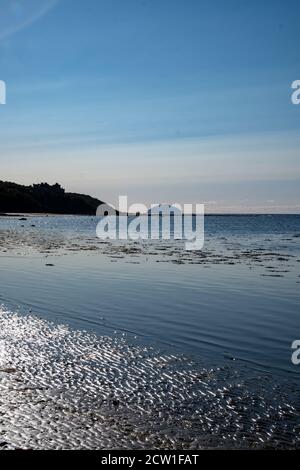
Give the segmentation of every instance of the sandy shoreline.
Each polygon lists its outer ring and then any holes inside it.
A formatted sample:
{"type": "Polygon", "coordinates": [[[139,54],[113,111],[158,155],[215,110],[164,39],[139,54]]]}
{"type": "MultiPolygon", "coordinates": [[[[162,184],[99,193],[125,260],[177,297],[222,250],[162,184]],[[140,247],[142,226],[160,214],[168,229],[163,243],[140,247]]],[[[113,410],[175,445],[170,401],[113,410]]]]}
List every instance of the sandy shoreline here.
{"type": "Polygon", "coordinates": [[[288,385],[282,389],[265,375],[252,377],[229,367],[207,369],[183,356],[163,354],[151,348],[141,347],[130,342],[124,336],[102,337],[71,329],[64,325],[56,325],[32,316],[13,313],[1,308],[0,313],[0,399],[1,449],[8,449],[131,449],[188,449],[215,448],[299,448],[298,416],[292,396],[298,393],[297,389],[288,385]]]}
{"type": "MultiPolygon", "coordinates": [[[[235,362],[209,368],[187,356],[158,350],[134,340],[126,334],[113,334],[102,336],[71,328],[59,322],[55,324],[27,313],[3,306],[0,310],[0,425],[2,430],[0,449],[179,449],[226,448],[264,449],[275,448],[300,448],[299,421],[300,408],[298,387],[290,382],[278,383],[271,374],[254,371],[235,362]]],[[[209,239],[203,253],[188,253],[175,243],[114,243],[97,240],[94,234],[69,232],[43,223],[14,219],[0,229],[0,255],[16,259],[21,256],[30,257],[37,254],[45,265],[44,257],[84,253],[91,256],[104,256],[115,263],[172,263],[178,265],[196,264],[195,269],[222,265],[227,270],[241,264],[259,276],[284,277],[289,276],[293,283],[298,279],[299,258],[292,249],[299,243],[299,235],[264,238],[264,248],[249,238],[243,240],[220,236],[209,239]]]]}

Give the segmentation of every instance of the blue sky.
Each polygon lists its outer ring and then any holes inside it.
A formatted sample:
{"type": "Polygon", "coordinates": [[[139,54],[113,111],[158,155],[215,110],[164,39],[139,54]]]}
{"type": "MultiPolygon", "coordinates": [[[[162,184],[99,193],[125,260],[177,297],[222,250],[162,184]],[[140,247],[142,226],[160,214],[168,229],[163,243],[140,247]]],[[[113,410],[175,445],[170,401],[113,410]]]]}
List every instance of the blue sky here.
{"type": "Polygon", "coordinates": [[[300,212],[300,106],[291,105],[291,83],[300,77],[300,5],[298,1],[190,0],[0,0],[0,79],[7,83],[7,105],[0,107],[0,147],[1,179],[29,184],[37,181],[60,182],[69,190],[88,193],[113,202],[119,194],[127,194],[131,202],[205,202],[209,211],[300,212]]]}

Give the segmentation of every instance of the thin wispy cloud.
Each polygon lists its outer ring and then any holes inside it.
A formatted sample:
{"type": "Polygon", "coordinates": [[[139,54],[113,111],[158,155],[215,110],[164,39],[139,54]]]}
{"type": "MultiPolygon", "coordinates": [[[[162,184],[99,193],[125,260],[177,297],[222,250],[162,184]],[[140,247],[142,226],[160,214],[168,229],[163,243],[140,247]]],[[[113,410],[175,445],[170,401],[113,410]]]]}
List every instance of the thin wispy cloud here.
{"type": "Polygon", "coordinates": [[[1,10],[0,23],[0,41],[7,38],[12,35],[25,28],[28,27],[38,20],[50,10],[59,0],[27,0],[26,3],[15,0],[1,0],[0,3],[1,10]]]}

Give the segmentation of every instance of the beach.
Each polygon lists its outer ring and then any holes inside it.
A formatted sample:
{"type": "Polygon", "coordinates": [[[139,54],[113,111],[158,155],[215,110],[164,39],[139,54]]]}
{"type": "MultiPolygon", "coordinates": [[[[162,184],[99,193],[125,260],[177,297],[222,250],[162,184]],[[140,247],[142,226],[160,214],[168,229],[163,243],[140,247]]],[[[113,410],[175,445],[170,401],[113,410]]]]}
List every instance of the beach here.
{"type": "Polygon", "coordinates": [[[178,241],[123,242],[98,240],[95,235],[96,217],[46,217],[0,217],[1,259],[0,369],[1,399],[1,449],[104,449],[299,448],[299,368],[291,363],[291,344],[297,334],[299,296],[300,216],[222,217],[206,217],[206,240],[203,252],[187,252],[178,241]]]}

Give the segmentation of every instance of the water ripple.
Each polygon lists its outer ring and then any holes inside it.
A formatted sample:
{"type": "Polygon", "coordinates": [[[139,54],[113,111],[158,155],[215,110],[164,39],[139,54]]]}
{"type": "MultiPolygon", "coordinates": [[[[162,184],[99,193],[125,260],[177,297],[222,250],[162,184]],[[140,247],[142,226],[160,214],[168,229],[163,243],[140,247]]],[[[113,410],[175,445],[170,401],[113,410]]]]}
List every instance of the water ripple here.
{"type": "Polygon", "coordinates": [[[125,336],[100,337],[83,331],[75,331],[63,325],[56,325],[33,316],[10,312],[2,308],[0,312],[0,446],[4,449],[76,449],[154,448],[161,449],[238,448],[299,448],[300,437],[298,392],[295,386],[284,388],[275,383],[267,376],[251,376],[228,366],[208,370],[184,356],[163,354],[154,349],[134,344],[125,336]]]}

